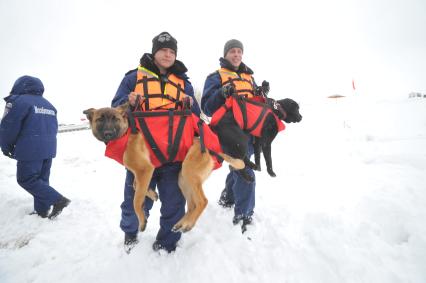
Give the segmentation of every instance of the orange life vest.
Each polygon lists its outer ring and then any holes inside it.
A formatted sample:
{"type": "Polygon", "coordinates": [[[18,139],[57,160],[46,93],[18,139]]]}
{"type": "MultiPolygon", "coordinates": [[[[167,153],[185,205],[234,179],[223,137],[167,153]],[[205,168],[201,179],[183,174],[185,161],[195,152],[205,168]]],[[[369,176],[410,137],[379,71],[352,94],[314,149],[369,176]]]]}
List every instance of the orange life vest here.
{"type": "Polygon", "coordinates": [[[173,74],[169,74],[166,79],[163,79],[153,72],[139,65],[137,72],[137,80],[134,92],[145,98],[140,105],[142,111],[166,109],[178,109],[178,102],[183,100],[186,95],[184,92],[185,81],[173,74]]]}
{"type": "Polygon", "coordinates": [[[237,94],[240,95],[244,96],[248,98],[252,98],[254,95],[254,82],[252,77],[250,74],[244,73],[239,74],[235,72],[225,68],[222,68],[218,70],[219,76],[220,74],[221,82],[222,86],[226,84],[231,83],[234,87],[236,91],[237,94]]]}

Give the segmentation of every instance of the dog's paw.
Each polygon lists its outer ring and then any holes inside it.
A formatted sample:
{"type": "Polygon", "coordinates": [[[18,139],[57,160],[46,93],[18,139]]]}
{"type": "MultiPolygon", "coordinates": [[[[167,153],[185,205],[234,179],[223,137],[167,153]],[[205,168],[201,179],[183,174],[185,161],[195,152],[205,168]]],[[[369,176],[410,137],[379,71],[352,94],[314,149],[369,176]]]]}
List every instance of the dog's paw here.
{"type": "Polygon", "coordinates": [[[189,225],[186,225],[177,223],[172,229],[172,232],[176,232],[174,233],[180,232],[184,233],[189,231],[193,228],[189,225]]]}
{"type": "Polygon", "coordinates": [[[267,169],[268,174],[272,177],[276,177],[276,175],[272,169],[270,168],[267,169]]]}
{"type": "Polygon", "coordinates": [[[156,201],[158,200],[158,195],[154,190],[150,188],[149,190],[148,188],[147,194],[147,198],[148,196],[151,200],[156,201]]]}
{"type": "Polygon", "coordinates": [[[259,163],[259,165],[251,162],[250,164],[246,164],[248,165],[246,166],[253,170],[257,171],[261,171],[261,167],[259,163]]]}
{"type": "Polygon", "coordinates": [[[143,221],[145,222],[139,224],[139,231],[143,232],[146,228],[147,221],[143,221]]]}
{"type": "Polygon", "coordinates": [[[254,170],[256,170],[257,165],[249,160],[244,160],[246,166],[254,170]]]}

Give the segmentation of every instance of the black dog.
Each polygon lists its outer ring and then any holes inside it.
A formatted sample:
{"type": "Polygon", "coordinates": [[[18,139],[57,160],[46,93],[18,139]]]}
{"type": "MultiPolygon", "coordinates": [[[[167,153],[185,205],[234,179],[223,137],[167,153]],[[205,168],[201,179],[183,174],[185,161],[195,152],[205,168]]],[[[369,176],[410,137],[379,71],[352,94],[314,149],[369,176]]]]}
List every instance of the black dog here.
{"type": "MultiPolygon", "coordinates": [[[[234,118],[232,111],[227,111],[222,118],[216,125],[212,127],[213,131],[218,135],[219,141],[221,145],[224,152],[234,158],[242,159],[246,165],[251,167],[252,169],[254,164],[250,162],[247,156],[248,151],[248,147],[249,135],[242,130],[237,123],[234,118]]],[[[238,170],[240,173],[247,181],[252,182],[253,178],[243,169],[238,170]]]]}
{"type": "MultiPolygon", "coordinates": [[[[264,156],[267,168],[267,171],[270,176],[275,177],[276,175],[273,170],[272,163],[271,146],[272,142],[275,138],[278,132],[277,123],[276,125],[275,119],[271,113],[266,118],[262,128],[260,137],[255,137],[254,147],[255,161],[255,167],[254,169],[260,171],[260,155],[262,151],[264,156]]],[[[299,105],[293,100],[288,98],[276,101],[267,97],[267,103],[278,117],[281,121],[282,120],[287,123],[297,123],[302,120],[302,116],[299,111],[299,105]]]]}
{"type": "MultiPolygon", "coordinates": [[[[255,137],[254,145],[255,163],[251,162],[248,157],[248,149],[249,133],[240,128],[234,117],[233,112],[228,110],[215,126],[212,127],[217,134],[224,151],[226,153],[234,158],[243,159],[246,165],[255,170],[260,170],[260,154],[262,151],[266,162],[268,174],[274,177],[277,175],[272,170],[271,144],[278,132],[278,126],[275,118],[273,114],[269,112],[266,117],[261,129],[261,133],[260,137],[255,137]]],[[[284,99],[276,101],[266,97],[266,104],[274,113],[281,120],[287,123],[300,122],[303,116],[299,113],[299,106],[293,99],[284,99]]],[[[243,169],[237,171],[239,171],[246,180],[251,181],[254,179],[243,169]]]]}

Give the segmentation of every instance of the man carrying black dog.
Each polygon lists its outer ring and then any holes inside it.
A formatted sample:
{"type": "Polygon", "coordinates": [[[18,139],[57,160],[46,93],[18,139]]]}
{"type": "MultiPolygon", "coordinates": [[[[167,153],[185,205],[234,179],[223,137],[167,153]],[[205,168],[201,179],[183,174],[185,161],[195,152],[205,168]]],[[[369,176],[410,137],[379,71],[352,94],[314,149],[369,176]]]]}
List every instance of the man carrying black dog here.
{"type": "MultiPolygon", "coordinates": [[[[227,41],[224,47],[224,57],[219,59],[221,68],[207,77],[204,87],[201,103],[202,109],[207,116],[211,116],[224,104],[227,97],[235,94],[244,96],[248,98],[253,97],[258,89],[252,76],[254,72],[242,62],[243,50],[244,52],[243,44],[238,40],[232,39],[227,41]]],[[[220,196],[219,204],[224,207],[231,207],[235,204],[233,222],[235,225],[242,221],[244,226],[251,224],[255,205],[255,176],[252,169],[246,168],[246,172],[251,180],[248,180],[235,170],[231,170],[226,179],[225,187],[220,196]]],[[[247,146],[248,158],[253,154],[253,137],[247,136],[242,140],[247,141],[247,145],[242,145],[243,147],[247,146]]],[[[225,153],[228,150],[224,148],[225,153]]]]}

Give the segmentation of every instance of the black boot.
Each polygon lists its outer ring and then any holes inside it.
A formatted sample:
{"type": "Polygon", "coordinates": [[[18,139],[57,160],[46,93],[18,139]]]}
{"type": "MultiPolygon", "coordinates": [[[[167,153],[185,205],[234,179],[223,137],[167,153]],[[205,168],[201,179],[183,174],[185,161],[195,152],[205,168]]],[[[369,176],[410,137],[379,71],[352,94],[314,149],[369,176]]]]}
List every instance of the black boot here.
{"type": "Polygon", "coordinates": [[[244,219],[244,216],[242,215],[236,215],[234,216],[232,221],[234,225],[237,225],[240,221],[244,219]]]}
{"type": "Polygon", "coordinates": [[[125,252],[129,254],[132,249],[138,244],[137,234],[133,234],[125,233],[124,247],[125,251],[125,252]]]}
{"type": "Polygon", "coordinates": [[[243,223],[241,227],[241,230],[243,234],[247,231],[247,226],[252,224],[252,217],[250,216],[246,216],[244,217],[243,218],[243,223]]]}
{"type": "Polygon", "coordinates": [[[34,215],[36,214],[42,218],[47,218],[48,214],[48,211],[44,212],[40,212],[34,211],[28,214],[30,215],[34,215]]]}
{"type": "Polygon", "coordinates": [[[176,248],[176,247],[171,248],[167,248],[161,244],[156,240],[153,244],[152,247],[154,251],[158,251],[163,250],[167,251],[169,253],[174,252],[176,248]]]}
{"type": "Polygon", "coordinates": [[[226,187],[222,192],[220,198],[218,202],[218,204],[225,208],[229,208],[233,206],[234,205],[234,201],[229,198],[226,187]]]}
{"type": "Polygon", "coordinates": [[[68,199],[64,197],[60,197],[62,198],[54,204],[53,207],[52,211],[48,217],[49,219],[53,219],[57,217],[62,211],[63,209],[69,205],[71,201],[68,199]]]}

